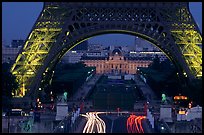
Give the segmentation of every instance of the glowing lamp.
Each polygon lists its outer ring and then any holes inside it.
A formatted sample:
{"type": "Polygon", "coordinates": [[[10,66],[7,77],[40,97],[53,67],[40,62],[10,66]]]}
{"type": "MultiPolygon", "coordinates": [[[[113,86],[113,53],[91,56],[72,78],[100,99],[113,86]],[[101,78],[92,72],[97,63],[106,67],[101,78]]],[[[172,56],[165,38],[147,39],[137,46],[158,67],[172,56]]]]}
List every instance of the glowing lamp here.
{"type": "Polygon", "coordinates": [[[179,114],[185,114],[185,111],[179,110],[179,114]]]}

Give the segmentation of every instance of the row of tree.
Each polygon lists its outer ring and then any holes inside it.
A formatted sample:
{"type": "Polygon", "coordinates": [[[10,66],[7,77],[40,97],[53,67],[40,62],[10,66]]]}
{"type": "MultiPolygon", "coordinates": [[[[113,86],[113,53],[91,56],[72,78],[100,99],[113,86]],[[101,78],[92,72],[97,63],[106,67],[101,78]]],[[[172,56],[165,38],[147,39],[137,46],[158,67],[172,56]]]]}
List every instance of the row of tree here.
{"type": "Polygon", "coordinates": [[[158,57],[156,56],[151,65],[146,69],[142,69],[143,74],[145,74],[145,76],[149,85],[150,85],[159,97],[160,97],[163,92],[169,96],[174,96],[179,94],[180,93],[189,97],[193,100],[195,104],[197,104],[201,105],[202,94],[202,79],[197,79],[189,81],[188,82],[187,78],[180,76],[178,76],[178,70],[170,60],[166,60],[162,62],[160,62],[158,57]]]}
{"type": "Polygon", "coordinates": [[[19,86],[16,80],[16,77],[10,72],[11,64],[7,63],[3,63],[2,66],[2,109],[6,111],[10,110],[12,107],[11,101],[12,99],[12,93],[16,93],[15,92],[18,88],[19,86]]]}
{"type": "Polygon", "coordinates": [[[85,65],[83,62],[80,62],[76,63],[66,63],[68,64],[58,63],[56,66],[54,70],[55,70],[53,77],[46,80],[45,81],[46,87],[43,87],[43,91],[44,90],[41,94],[39,94],[40,99],[43,99],[43,101],[50,101],[50,93],[52,90],[52,95],[55,100],[59,94],[60,95],[66,92],[68,93],[68,97],[72,95],[75,91],[77,89],[82,85],[85,80],[87,76],[86,74],[82,74],[82,76],[76,80],[73,75],[73,79],[66,80],[66,77],[71,76],[75,73],[78,74],[81,70],[81,72],[84,71],[85,67],[85,65]],[[51,78],[52,80],[51,85],[49,82],[51,78]],[[45,94],[42,94],[43,93],[45,94]]]}

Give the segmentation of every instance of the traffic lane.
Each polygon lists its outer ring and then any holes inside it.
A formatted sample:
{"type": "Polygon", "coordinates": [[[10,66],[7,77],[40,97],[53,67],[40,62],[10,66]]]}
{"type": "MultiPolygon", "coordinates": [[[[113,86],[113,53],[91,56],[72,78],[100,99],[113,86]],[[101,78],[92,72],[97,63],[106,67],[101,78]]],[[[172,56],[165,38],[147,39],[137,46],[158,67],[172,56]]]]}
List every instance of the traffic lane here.
{"type": "Polygon", "coordinates": [[[143,130],[144,128],[144,133],[154,133],[153,129],[151,127],[150,122],[149,124],[148,119],[144,119],[142,122],[143,130]]]}
{"type": "Polygon", "coordinates": [[[115,120],[114,121],[112,132],[113,133],[128,133],[127,130],[126,125],[127,121],[127,117],[120,117],[115,120]]]}
{"type": "Polygon", "coordinates": [[[127,127],[128,133],[144,133],[142,122],[142,121],[147,117],[143,116],[130,115],[130,116],[127,120],[127,127]]]}
{"type": "Polygon", "coordinates": [[[97,115],[100,113],[96,112],[91,112],[87,113],[84,115],[85,114],[81,115],[88,118],[88,120],[83,130],[83,133],[106,133],[106,125],[104,121],[97,115]]]}
{"type": "Polygon", "coordinates": [[[111,119],[107,118],[106,115],[102,114],[98,116],[106,123],[106,133],[111,133],[111,126],[112,122],[111,119]]]}

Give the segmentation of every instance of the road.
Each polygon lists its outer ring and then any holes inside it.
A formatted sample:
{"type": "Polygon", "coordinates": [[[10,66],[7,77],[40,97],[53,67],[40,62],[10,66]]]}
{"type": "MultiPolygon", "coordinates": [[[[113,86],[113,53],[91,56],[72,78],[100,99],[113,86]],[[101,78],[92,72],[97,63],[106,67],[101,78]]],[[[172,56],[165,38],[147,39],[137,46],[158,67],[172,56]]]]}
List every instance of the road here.
{"type": "MultiPolygon", "coordinates": [[[[127,120],[131,113],[129,111],[129,114],[124,114],[120,116],[117,116],[117,114],[111,114],[105,115],[106,112],[100,113],[96,112],[92,113],[88,112],[84,116],[86,122],[83,122],[86,124],[82,124],[82,129],[81,127],[79,131],[85,133],[128,133],[127,126],[127,120]]],[[[74,104],[79,107],[82,102],[81,98],[82,99],[85,99],[91,89],[95,84],[97,81],[101,76],[96,74],[95,76],[94,76],[81,87],[73,96],[69,99],[68,104],[71,108],[74,104]]],[[[139,87],[142,92],[146,97],[146,98],[150,100],[150,104],[153,103],[153,99],[156,99],[155,95],[152,90],[148,87],[148,85],[143,82],[139,77],[136,77],[136,83],[139,87]],[[149,99],[148,95],[151,95],[149,99]]],[[[143,121],[138,119],[138,122],[136,119],[135,122],[136,122],[134,126],[136,128],[138,123],[139,125],[138,129],[142,129],[141,130],[134,131],[130,131],[139,133],[146,132],[146,129],[150,128],[147,126],[145,126],[149,124],[143,124],[143,121]],[[144,129],[142,127],[143,127],[144,125],[144,129]]],[[[92,102],[86,102],[85,100],[84,104],[84,108],[86,105],[87,110],[82,111],[82,112],[86,113],[84,112],[90,111],[90,106],[92,106],[92,102]]],[[[138,114],[138,113],[134,115],[145,115],[143,114],[138,114]]],[[[147,131],[147,132],[151,132],[152,131],[147,131]]],[[[139,106],[135,107],[138,108],[138,107],[139,106]]]]}
{"type": "Polygon", "coordinates": [[[142,124],[142,119],[143,121],[146,117],[147,116],[142,116],[130,115],[127,120],[127,126],[126,124],[128,132],[129,133],[144,133],[144,130],[142,124]]]}
{"type": "Polygon", "coordinates": [[[83,133],[148,133],[151,131],[146,129],[150,128],[149,127],[146,122],[144,125],[144,120],[147,118],[144,116],[139,116],[127,114],[119,115],[117,113],[113,114],[106,114],[105,112],[99,113],[101,112],[94,112],[90,113],[90,112],[83,116],[87,118],[87,121],[83,129],[83,133]],[[130,124],[130,120],[131,118],[133,123],[132,124],[130,128],[130,124]],[[129,123],[129,126],[126,125],[128,125],[129,123]]]}
{"type": "Polygon", "coordinates": [[[128,133],[127,130],[126,124],[127,120],[127,119],[126,115],[125,117],[119,117],[118,119],[114,120],[114,123],[112,133],[128,133]]]}
{"type": "Polygon", "coordinates": [[[101,113],[99,112],[87,112],[84,116],[84,114],[81,115],[87,118],[87,122],[83,130],[83,133],[106,133],[106,125],[104,121],[97,115],[101,113]]]}
{"type": "MultiPolygon", "coordinates": [[[[108,131],[105,133],[128,133],[127,125],[127,121],[130,115],[120,115],[119,117],[117,116],[113,116],[106,115],[102,116],[99,116],[105,121],[107,129],[106,131],[108,131]]],[[[146,129],[149,127],[145,127],[148,125],[143,125],[143,121],[142,119],[140,124],[142,125],[144,132],[145,134],[146,132],[145,128],[146,129]]]]}
{"type": "Polygon", "coordinates": [[[101,75],[97,74],[95,75],[86,82],[75,92],[73,96],[69,98],[68,102],[68,106],[71,107],[73,107],[75,105],[79,107],[83,101],[84,103],[84,108],[90,108],[92,105],[92,101],[84,101],[92,88],[93,88],[97,81],[100,79],[101,75]]]}
{"type": "Polygon", "coordinates": [[[106,133],[128,133],[127,130],[126,125],[127,117],[129,116],[125,115],[119,115],[121,116],[113,115],[109,115],[101,114],[100,116],[104,121],[106,124],[106,133]]]}

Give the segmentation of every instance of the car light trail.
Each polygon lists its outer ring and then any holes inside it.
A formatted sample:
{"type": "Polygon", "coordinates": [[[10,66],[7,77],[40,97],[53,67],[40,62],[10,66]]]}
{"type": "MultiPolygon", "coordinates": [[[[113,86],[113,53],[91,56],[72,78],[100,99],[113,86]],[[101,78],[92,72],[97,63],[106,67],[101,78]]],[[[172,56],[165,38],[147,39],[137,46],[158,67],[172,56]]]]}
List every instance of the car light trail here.
{"type": "MultiPolygon", "coordinates": [[[[87,122],[83,130],[83,133],[105,133],[106,131],[106,125],[104,121],[100,118],[99,118],[98,114],[118,114],[118,112],[88,112],[85,114],[81,114],[81,116],[83,116],[87,118],[87,122]]],[[[127,120],[127,124],[126,126],[129,134],[130,133],[144,133],[144,132],[141,121],[145,118],[147,117],[143,116],[137,116],[132,114],[127,120]]],[[[128,114],[131,112],[125,111],[121,111],[120,114],[128,114]]]]}
{"type": "Polygon", "coordinates": [[[106,126],[104,121],[100,118],[99,118],[98,114],[102,113],[106,113],[104,112],[90,112],[86,113],[86,115],[81,115],[84,116],[88,119],[88,120],[83,130],[83,133],[95,133],[93,132],[98,133],[105,133],[106,131],[106,126]]]}
{"type": "Polygon", "coordinates": [[[130,115],[130,116],[127,120],[127,126],[126,124],[128,133],[144,133],[144,131],[142,125],[142,120],[146,118],[146,116],[142,116],[130,115]]]}
{"type": "Polygon", "coordinates": [[[140,130],[138,126],[138,121],[139,117],[134,117],[135,120],[134,121],[133,126],[135,123],[136,127],[136,132],[140,133],[140,130]]]}

